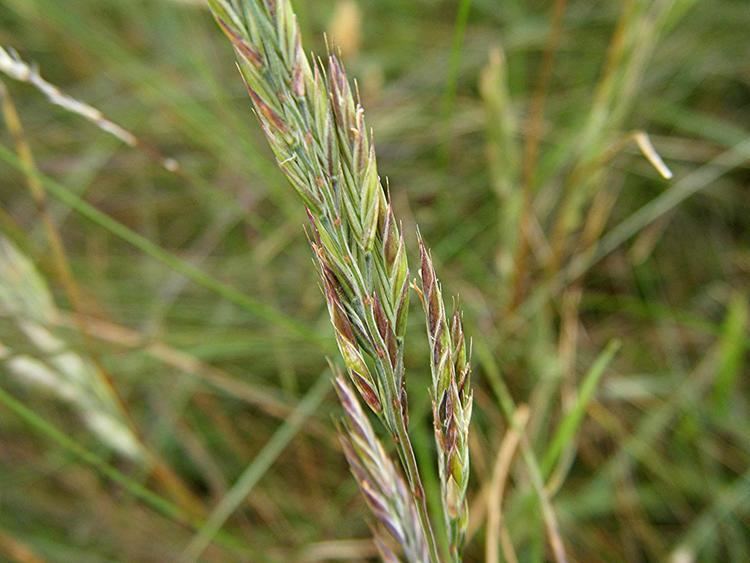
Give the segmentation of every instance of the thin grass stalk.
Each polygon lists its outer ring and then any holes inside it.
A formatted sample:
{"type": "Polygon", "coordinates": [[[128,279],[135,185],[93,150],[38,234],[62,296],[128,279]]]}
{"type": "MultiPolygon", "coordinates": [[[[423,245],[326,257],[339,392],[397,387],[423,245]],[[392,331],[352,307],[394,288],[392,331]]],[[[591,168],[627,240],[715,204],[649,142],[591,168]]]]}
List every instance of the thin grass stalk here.
{"type": "Polygon", "coordinates": [[[498,543],[502,546],[505,559],[508,563],[514,563],[518,561],[512,542],[506,540],[508,533],[503,520],[503,497],[506,484],[513,460],[530,413],[528,407],[521,405],[516,411],[513,422],[506,433],[500,446],[494,465],[490,486],[487,492],[487,526],[485,546],[485,563],[499,562],[498,543]]]}
{"type": "Polygon", "coordinates": [[[49,102],[85,119],[101,130],[115,137],[128,146],[139,150],[149,158],[160,164],[166,170],[173,173],[178,172],[180,168],[179,164],[175,159],[163,156],[158,149],[139,138],[130,131],[109,119],[98,109],[66,94],[57,87],[44,79],[36,66],[23,61],[14,49],[0,47],[0,72],[18,81],[29,84],[45,95],[49,102]]]}
{"type": "Polygon", "coordinates": [[[507,306],[510,298],[514,274],[514,257],[518,243],[524,196],[523,190],[519,188],[519,148],[515,139],[518,131],[517,120],[513,109],[508,86],[507,65],[501,46],[490,49],[488,62],[480,75],[479,88],[485,106],[486,125],[487,163],[498,205],[498,245],[496,257],[496,263],[499,276],[498,293],[500,307],[504,310],[507,306]]]}
{"type": "Polygon", "coordinates": [[[520,222],[520,236],[514,259],[515,276],[510,308],[513,312],[522,301],[525,293],[529,266],[528,262],[530,249],[531,228],[534,217],[534,202],[535,174],[537,166],[547,96],[554,67],[555,56],[558,49],[562,33],[564,15],[567,7],[567,0],[555,0],[550,31],[545,48],[543,62],[538,76],[530,111],[531,116],[523,154],[522,183],[523,201],[520,222]]]}

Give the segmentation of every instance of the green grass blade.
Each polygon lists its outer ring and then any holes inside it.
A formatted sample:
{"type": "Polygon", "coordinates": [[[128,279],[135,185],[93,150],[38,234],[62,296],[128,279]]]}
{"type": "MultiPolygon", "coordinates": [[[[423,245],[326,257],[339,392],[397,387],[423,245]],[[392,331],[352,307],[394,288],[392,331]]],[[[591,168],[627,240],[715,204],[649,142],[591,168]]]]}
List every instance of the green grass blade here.
{"type": "MultiPolygon", "coordinates": [[[[539,285],[533,295],[525,301],[518,319],[522,320],[530,318],[546,304],[551,296],[556,295],[564,287],[566,282],[581,276],[642,230],[673,210],[683,202],[698,193],[714,185],[714,182],[750,161],[750,140],[746,140],[728,149],[674,183],[669,189],[647,203],[614,227],[598,242],[595,252],[579,254],[566,269],[560,272],[553,280],[539,285]]],[[[517,329],[517,321],[509,323],[508,330],[517,329]]]]}
{"type": "Polygon", "coordinates": [[[565,446],[573,440],[584,418],[587,406],[593,397],[594,393],[603,374],[621,345],[619,341],[612,341],[597,358],[585,376],[575,403],[570,412],[563,418],[548,447],[542,461],[542,471],[545,476],[549,475],[565,446]]]}
{"type": "Polygon", "coordinates": [[[189,517],[175,505],[149,490],[119,471],[97,455],[83,447],[16,399],[5,390],[0,387],[0,403],[40,434],[48,438],[83,462],[94,467],[102,474],[114,482],[120,485],[132,495],[145,503],[158,512],[175,521],[184,524],[191,524],[189,517]]]}
{"type": "MultiPolygon", "coordinates": [[[[458,83],[458,79],[461,63],[461,57],[465,34],[469,16],[471,10],[472,0],[461,0],[456,19],[452,46],[448,68],[448,73],[447,80],[442,102],[442,116],[446,127],[452,113],[457,91],[458,83]]],[[[443,156],[444,160],[447,160],[448,144],[446,139],[443,156]]]]}
{"type": "Polygon", "coordinates": [[[713,504],[709,507],[697,518],[686,532],[675,551],[685,551],[697,556],[702,548],[711,541],[716,539],[718,535],[717,528],[722,521],[738,509],[746,513],[747,504],[750,499],[750,469],[715,494],[713,504]]]}
{"type": "Polygon", "coordinates": [[[718,344],[719,348],[718,368],[713,393],[713,401],[714,413],[718,416],[726,416],[729,411],[731,397],[738,377],[744,366],[744,359],[747,343],[746,337],[748,328],[748,301],[745,295],[736,292],[732,297],[729,303],[726,319],[724,323],[720,340],[718,344]]]}
{"type": "Polygon", "coordinates": [[[227,520],[247,496],[292,440],[306,420],[319,406],[329,391],[330,372],[326,369],[296,408],[270,439],[241,475],[232,487],[219,503],[183,553],[182,561],[197,561],[227,520]]]}

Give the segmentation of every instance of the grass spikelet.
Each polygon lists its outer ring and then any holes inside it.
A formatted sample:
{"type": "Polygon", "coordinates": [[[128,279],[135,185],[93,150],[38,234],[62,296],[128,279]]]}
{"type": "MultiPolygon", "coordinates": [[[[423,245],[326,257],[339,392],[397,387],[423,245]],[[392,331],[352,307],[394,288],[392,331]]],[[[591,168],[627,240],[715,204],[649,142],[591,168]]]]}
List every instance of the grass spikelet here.
{"type": "Polygon", "coordinates": [[[345,413],[345,430],[340,431],[340,440],[352,472],[356,479],[363,495],[381,527],[375,533],[376,540],[384,560],[399,560],[389,548],[384,536],[384,530],[399,545],[408,561],[425,561],[429,559],[426,540],[420,524],[416,506],[406,483],[386,453],[352,390],[346,383],[342,376],[335,378],[336,390],[345,413]]]}
{"type": "Polygon", "coordinates": [[[468,507],[466,497],[469,475],[469,427],[472,409],[472,396],[470,380],[471,370],[460,310],[456,309],[449,321],[447,317],[440,287],[429,252],[420,238],[422,295],[431,354],[432,385],[431,390],[434,426],[438,455],[438,463],[444,513],[449,534],[451,556],[455,560],[459,560],[468,523],[468,507]]]}

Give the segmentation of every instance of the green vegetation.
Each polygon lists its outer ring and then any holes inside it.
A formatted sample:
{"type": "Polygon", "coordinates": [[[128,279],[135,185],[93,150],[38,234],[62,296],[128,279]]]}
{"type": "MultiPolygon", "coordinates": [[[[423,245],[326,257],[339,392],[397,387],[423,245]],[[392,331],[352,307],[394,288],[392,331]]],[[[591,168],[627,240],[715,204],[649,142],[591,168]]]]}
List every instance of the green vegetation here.
{"type": "MultiPolygon", "coordinates": [[[[324,32],[356,82],[378,153],[378,168],[414,275],[421,260],[417,223],[447,296],[460,296],[464,330],[473,347],[471,459],[464,561],[503,560],[747,561],[750,557],[750,401],[747,374],[750,201],[746,188],[750,158],[750,43],[746,38],[750,15],[743,0],[661,0],[516,2],[418,0],[293,0],[306,48],[325,58],[324,32]]],[[[393,465],[366,468],[352,448],[353,439],[372,456],[405,456],[378,423],[371,427],[347,386],[332,386],[337,341],[319,285],[320,255],[313,264],[306,234],[316,239],[298,195],[277,167],[233,62],[234,54],[203,3],[179,0],[0,0],[0,46],[19,51],[0,51],[0,66],[33,62],[56,94],[30,77],[0,69],[0,375],[0,561],[290,561],[362,560],[377,557],[368,510],[345,459],[383,502],[404,522],[411,512],[393,465]],[[342,420],[351,438],[338,441],[336,427],[342,420]]],[[[432,522],[442,522],[445,473],[435,462],[431,362],[419,301],[431,293],[415,280],[408,321],[396,329],[409,400],[408,427],[432,522]]],[[[382,305],[395,325],[401,295],[382,305]]],[[[363,228],[355,233],[369,250],[379,238],[363,228]]],[[[457,540],[435,525],[440,550],[457,540]]]]}

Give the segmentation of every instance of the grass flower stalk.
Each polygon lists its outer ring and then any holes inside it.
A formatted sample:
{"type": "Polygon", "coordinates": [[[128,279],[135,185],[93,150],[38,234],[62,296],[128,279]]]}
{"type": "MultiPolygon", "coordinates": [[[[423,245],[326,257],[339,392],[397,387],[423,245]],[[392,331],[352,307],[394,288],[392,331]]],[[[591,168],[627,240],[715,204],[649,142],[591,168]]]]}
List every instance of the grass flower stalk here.
{"type": "MultiPolygon", "coordinates": [[[[404,240],[378,172],[372,137],[365,123],[364,112],[336,56],[310,63],[303,50],[297,23],[289,0],[213,0],[209,2],[217,22],[233,44],[238,58],[238,66],[260,122],[279,165],[306,206],[310,224],[310,239],[335,335],[350,378],[363,401],[377,415],[395,443],[428,548],[429,560],[440,561],[428,514],[423,487],[408,432],[408,409],[403,355],[409,296],[409,271],[404,240]]],[[[452,414],[442,424],[440,460],[448,522],[457,531],[449,533],[454,553],[458,553],[465,523],[465,497],[468,463],[464,426],[468,426],[469,407],[450,406],[452,414]],[[453,463],[456,469],[444,469],[453,463]]],[[[447,393],[449,406],[454,399],[467,405],[466,392],[455,387],[468,382],[465,347],[459,321],[454,344],[450,346],[451,370],[458,370],[452,384],[435,383],[435,396],[447,393]]],[[[342,440],[352,468],[371,507],[383,524],[380,505],[375,506],[370,496],[371,479],[364,479],[361,457],[353,454],[358,430],[349,424],[342,440]]],[[[338,388],[351,423],[350,395],[338,388]]]]}

